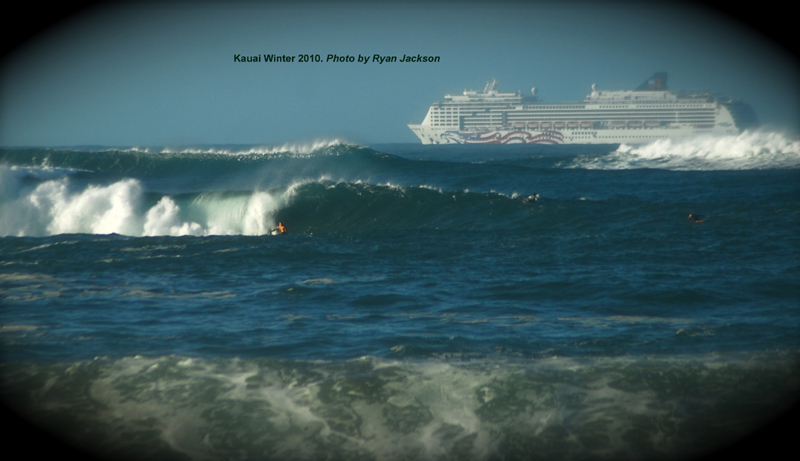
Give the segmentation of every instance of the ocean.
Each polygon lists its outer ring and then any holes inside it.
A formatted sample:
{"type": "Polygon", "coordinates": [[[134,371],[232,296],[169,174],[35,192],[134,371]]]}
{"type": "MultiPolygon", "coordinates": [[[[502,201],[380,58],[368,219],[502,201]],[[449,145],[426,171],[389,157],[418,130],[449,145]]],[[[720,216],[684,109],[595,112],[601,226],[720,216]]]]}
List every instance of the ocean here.
{"type": "MultiPolygon", "coordinates": [[[[100,459],[205,460],[373,460],[684,459],[715,454],[770,424],[798,403],[800,369],[800,141],[778,132],[756,131],[734,136],[658,142],[647,145],[544,146],[538,145],[425,146],[413,144],[357,145],[337,140],[270,146],[15,148],[0,148],[0,374],[2,402],[25,430],[41,430],[46,440],[100,459]],[[279,221],[287,227],[287,235],[269,235],[279,221]]],[[[8,440],[30,449],[46,443],[8,440]]]]}

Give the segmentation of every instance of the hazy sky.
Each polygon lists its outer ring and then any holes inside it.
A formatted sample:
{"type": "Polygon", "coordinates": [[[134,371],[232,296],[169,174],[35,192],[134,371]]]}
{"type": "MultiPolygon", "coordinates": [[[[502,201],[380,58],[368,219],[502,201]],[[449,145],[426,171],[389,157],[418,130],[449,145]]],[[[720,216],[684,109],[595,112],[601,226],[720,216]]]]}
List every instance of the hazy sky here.
{"type": "Polygon", "coordinates": [[[449,93],[481,88],[494,76],[501,90],[528,92],[535,85],[539,98],[549,101],[581,100],[596,82],[600,89],[633,89],[656,71],[668,71],[670,88],[706,89],[749,102],[763,124],[795,131],[800,123],[800,75],[797,58],[755,29],[719,10],[690,3],[528,2],[499,3],[429,2],[385,3],[339,1],[333,4],[301,2],[192,3],[102,3],[40,33],[3,58],[0,74],[0,146],[56,146],[79,145],[146,146],[209,144],[276,144],[336,138],[357,143],[418,142],[406,124],[421,122],[432,102],[449,93]],[[359,56],[439,56],[439,63],[325,63],[328,54],[359,56]],[[235,57],[271,54],[294,56],[294,63],[234,62],[235,57]],[[297,63],[300,54],[320,55],[323,62],[297,63]]]}

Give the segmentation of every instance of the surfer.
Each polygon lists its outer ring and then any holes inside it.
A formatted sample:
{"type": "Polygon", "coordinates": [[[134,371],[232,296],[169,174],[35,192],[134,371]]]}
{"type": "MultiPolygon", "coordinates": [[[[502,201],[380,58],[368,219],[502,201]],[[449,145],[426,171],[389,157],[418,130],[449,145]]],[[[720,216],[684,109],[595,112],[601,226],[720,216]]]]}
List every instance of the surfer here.
{"type": "Polygon", "coordinates": [[[694,214],[689,214],[688,219],[693,222],[697,223],[701,223],[704,221],[703,220],[702,216],[694,214]]]}
{"type": "Polygon", "coordinates": [[[530,195],[527,197],[522,199],[522,201],[523,203],[534,202],[538,201],[539,197],[539,194],[537,193],[533,193],[535,194],[530,195]]]}
{"type": "Polygon", "coordinates": [[[278,226],[274,230],[280,232],[281,235],[283,235],[287,234],[287,231],[284,225],[280,222],[279,222],[278,226]]]}

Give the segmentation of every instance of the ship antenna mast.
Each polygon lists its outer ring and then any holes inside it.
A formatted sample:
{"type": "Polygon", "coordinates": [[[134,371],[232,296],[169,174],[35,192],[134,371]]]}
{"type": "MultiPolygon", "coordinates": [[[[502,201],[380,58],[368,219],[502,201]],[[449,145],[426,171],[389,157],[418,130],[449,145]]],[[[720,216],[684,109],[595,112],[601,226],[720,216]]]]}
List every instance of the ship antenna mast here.
{"type": "Polygon", "coordinates": [[[488,93],[494,89],[496,85],[497,82],[495,78],[493,78],[491,82],[487,82],[486,86],[484,90],[484,93],[488,93]]]}

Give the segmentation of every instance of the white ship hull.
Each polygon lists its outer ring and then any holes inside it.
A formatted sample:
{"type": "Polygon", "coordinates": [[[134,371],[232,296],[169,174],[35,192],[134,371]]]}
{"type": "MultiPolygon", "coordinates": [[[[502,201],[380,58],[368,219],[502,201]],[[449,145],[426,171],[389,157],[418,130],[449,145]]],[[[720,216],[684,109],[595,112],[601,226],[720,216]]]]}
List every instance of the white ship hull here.
{"type": "Polygon", "coordinates": [[[460,131],[437,129],[420,125],[408,125],[417,136],[423,144],[623,144],[638,144],[647,143],[661,139],[679,139],[711,134],[717,135],[738,134],[740,130],[730,127],[717,127],[713,129],[686,127],[663,129],[637,129],[537,130],[512,130],[460,131]]]}

